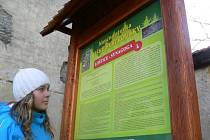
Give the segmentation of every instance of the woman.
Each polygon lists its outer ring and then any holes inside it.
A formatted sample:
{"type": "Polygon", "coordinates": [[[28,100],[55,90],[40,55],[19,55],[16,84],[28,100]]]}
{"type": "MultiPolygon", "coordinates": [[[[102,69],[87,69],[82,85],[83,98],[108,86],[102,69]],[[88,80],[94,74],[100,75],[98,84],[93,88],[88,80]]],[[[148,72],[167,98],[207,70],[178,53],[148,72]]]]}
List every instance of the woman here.
{"type": "Polygon", "coordinates": [[[16,102],[8,105],[0,105],[0,139],[3,140],[52,140],[54,136],[47,112],[49,97],[50,97],[49,88],[50,84],[49,79],[46,74],[39,70],[34,68],[27,68],[25,69],[21,69],[15,76],[13,80],[13,92],[16,102]]]}

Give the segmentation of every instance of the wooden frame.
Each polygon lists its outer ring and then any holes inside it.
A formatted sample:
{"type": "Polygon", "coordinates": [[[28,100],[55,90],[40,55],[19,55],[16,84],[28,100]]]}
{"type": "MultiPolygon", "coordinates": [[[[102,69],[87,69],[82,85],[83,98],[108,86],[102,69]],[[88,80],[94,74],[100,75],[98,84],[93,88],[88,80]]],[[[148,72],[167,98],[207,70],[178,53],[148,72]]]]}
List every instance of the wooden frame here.
{"type": "MultiPolygon", "coordinates": [[[[201,132],[199,114],[197,96],[195,82],[193,65],[190,44],[187,25],[186,16],[184,6],[184,0],[160,0],[161,4],[161,8],[163,19],[164,33],[166,50],[168,73],[168,78],[170,102],[172,135],[173,140],[201,140],[201,132]]],[[[83,34],[78,35],[79,29],[76,24],[73,27],[71,42],[69,47],[68,70],[65,92],[63,114],[60,140],[74,140],[74,130],[77,90],[79,71],[80,49],[88,43],[100,35],[131,14],[137,10],[151,3],[153,0],[126,0],[108,15],[100,20],[99,22],[83,32],[83,34]]]]}

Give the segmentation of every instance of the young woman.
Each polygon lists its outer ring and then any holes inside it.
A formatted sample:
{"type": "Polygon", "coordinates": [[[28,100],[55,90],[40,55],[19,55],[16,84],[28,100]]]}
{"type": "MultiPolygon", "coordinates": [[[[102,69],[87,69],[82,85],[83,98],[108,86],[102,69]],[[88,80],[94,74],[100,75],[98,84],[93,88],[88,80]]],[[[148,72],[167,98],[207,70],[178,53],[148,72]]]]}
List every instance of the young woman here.
{"type": "Polygon", "coordinates": [[[19,70],[15,76],[13,80],[13,92],[16,102],[11,104],[5,105],[0,105],[0,139],[3,140],[52,140],[54,136],[52,129],[47,112],[49,97],[50,97],[49,88],[50,84],[49,79],[46,74],[39,70],[34,68],[28,68],[19,70]]]}

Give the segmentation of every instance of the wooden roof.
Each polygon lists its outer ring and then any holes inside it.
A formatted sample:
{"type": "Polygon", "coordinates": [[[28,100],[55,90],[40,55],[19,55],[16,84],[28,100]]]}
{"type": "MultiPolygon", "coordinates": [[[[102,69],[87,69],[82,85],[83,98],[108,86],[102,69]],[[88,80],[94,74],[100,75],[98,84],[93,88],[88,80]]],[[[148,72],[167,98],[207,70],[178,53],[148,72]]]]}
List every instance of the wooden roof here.
{"type": "Polygon", "coordinates": [[[56,30],[62,32],[66,34],[71,35],[71,29],[65,26],[71,23],[76,24],[76,26],[80,28],[81,31],[84,30],[94,24],[99,20],[112,11],[116,6],[120,4],[124,0],[72,0],[68,2],[67,2],[62,9],[58,11],[58,14],[54,16],[52,20],[48,22],[48,25],[44,27],[40,34],[43,36],[47,35],[51,33],[56,30]]]}

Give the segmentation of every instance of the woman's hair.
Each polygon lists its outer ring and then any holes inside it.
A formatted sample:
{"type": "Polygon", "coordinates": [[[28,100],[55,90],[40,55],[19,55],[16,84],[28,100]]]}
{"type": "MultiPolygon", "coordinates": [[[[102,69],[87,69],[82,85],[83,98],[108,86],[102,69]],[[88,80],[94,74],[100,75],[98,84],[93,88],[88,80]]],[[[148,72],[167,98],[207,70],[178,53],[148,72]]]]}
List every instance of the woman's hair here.
{"type": "MultiPolygon", "coordinates": [[[[31,140],[32,138],[32,133],[30,125],[31,125],[33,117],[32,113],[34,98],[32,93],[26,95],[23,99],[18,102],[17,102],[12,106],[11,110],[11,114],[12,118],[16,120],[20,125],[21,123],[21,128],[25,137],[25,140],[31,140]]],[[[50,123],[49,118],[46,111],[44,111],[46,115],[46,118],[44,122],[44,127],[45,131],[49,133],[52,136],[50,137],[54,137],[53,130],[50,123]]]]}

